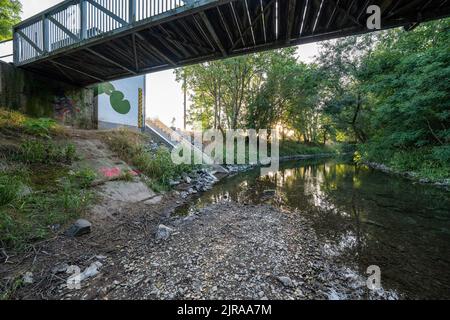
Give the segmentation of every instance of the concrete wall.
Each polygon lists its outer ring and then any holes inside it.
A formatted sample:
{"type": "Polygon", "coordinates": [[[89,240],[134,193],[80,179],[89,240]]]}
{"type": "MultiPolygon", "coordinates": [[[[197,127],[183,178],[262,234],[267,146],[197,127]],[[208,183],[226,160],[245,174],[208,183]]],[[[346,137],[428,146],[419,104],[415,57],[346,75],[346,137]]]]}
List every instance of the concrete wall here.
{"type": "Polygon", "coordinates": [[[0,108],[4,108],[17,110],[31,116],[40,117],[52,117],[57,119],[64,124],[86,129],[96,128],[96,119],[94,97],[94,89],[90,88],[82,88],[70,85],[60,81],[56,81],[25,70],[19,69],[11,64],[0,62],[0,108]]]}

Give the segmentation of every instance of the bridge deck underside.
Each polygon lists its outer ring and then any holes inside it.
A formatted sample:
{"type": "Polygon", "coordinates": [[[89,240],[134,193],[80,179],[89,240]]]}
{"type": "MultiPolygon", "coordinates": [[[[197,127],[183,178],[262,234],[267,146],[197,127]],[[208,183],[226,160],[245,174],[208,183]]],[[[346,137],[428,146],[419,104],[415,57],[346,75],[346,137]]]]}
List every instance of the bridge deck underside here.
{"type": "Polygon", "coordinates": [[[375,4],[380,6],[382,11],[382,28],[389,28],[399,26],[413,27],[416,23],[450,15],[450,1],[432,0],[297,0],[241,0],[239,1],[217,1],[216,5],[196,9],[164,20],[122,32],[81,45],[69,47],[32,62],[22,65],[22,67],[63,81],[81,85],[87,85],[140,74],[154,72],[175,67],[253,52],[367,32],[366,22],[367,16],[366,10],[369,5],[375,4]]]}

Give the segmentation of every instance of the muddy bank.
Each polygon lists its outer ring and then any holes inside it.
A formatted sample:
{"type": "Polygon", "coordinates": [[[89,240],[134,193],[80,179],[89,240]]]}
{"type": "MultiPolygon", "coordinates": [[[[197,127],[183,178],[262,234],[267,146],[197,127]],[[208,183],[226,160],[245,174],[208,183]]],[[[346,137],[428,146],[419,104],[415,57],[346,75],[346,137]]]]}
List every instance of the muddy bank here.
{"type": "Polygon", "coordinates": [[[419,178],[415,172],[405,171],[407,172],[401,172],[394,169],[383,164],[372,162],[364,162],[363,164],[373,169],[381,171],[385,173],[394,175],[402,177],[421,184],[427,184],[432,185],[449,189],[450,185],[450,179],[447,179],[439,181],[435,181],[428,179],[423,178],[419,178]]]}

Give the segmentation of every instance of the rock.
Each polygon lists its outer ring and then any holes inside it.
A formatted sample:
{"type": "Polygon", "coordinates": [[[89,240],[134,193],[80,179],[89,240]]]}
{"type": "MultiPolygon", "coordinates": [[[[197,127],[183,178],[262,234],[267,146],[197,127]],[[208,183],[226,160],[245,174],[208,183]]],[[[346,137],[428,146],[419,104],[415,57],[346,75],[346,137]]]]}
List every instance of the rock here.
{"type": "Polygon", "coordinates": [[[184,178],[184,181],[188,184],[192,183],[191,182],[191,178],[190,177],[186,175],[184,178]]]}
{"type": "Polygon", "coordinates": [[[91,232],[91,223],[88,221],[84,219],[78,219],[65,233],[67,236],[72,237],[77,237],[91,232]]]}
{"type": "Polygon", "coordinates": [[[19,195],[20,197],[24,197],[32,193],[33,192],[32,188],[26,185],[22,185],[21,190],[20,188],[19,195]]]}
{"type": "Polygon", "coordinates": [[[166,240],[170,237],[171,233],[175,230],[162,224],[160,224],[157,229],[155,238],[157,241],[162,240],[166,240]]]}
{"type": "Polygon", "coordinates": [[[99,272],[99,268],[102,267],[102,263],[98,261],[97,261],[93,263],[90,266],[84,270],[82,274],[83,275],[81,280],[88,279],[86,278],[92,277],[98,274],[99,272]]]}
{"type": "Polygon", "coordinates": [[[61,263],[52,268],[52,274],[56,274],[66,272],[69,267],[70,266],[66,263],[61,263]]]}
{"type": "Polygon", "coordinates": [[[277,190],[269,189],[268,190],[264,190],[263,193],[265,196],[271,196],[275,195],[276,191],[277,190]]]}
{"type": "Polygon", "coordinates": [[[32,284],[34,282],[33,278],[33,274],[30,272],[26,272],[23,276],[23,282],[26,284],[32,284]]]}
{"type": "Polygon", "coordinates": [[[98,261],[91,263],[91,265],[85,269],[82,273],[78,274],[74,274],[67,279],[67,283],[73,284],[75,285],[91,277],[92,277],[96,276],[99,272],[99,268],[102,267],[102,263],[98,261]]]}
{"type": "Polygon", "coordinates": [[[293,286],[293,282],[289,277],[285,276],[281,276],[276,278],[286,287],[291,287],[293,286]]]}
{"type": "Polygon", "coordinates": [[[196,215],[192,214],[189,215],[184,218],[183,219],[184,222],[191,222],[195,220],[197,218],[196,215]]]}
{"type": "Polygon", "coordinates": [[[180,184],[180,181],[170,180],[169,181],[169,185],[171,186],[175,186],[180,184]]]}
{"type": "Polygon", "coordinates": [[[162,200],[162,196],[158,195],[160,196],[156,196],[150,199],[145,201],[144,203],[147,204],[151,205],[153,204],[157,204],[161,202],[162,200]]]}

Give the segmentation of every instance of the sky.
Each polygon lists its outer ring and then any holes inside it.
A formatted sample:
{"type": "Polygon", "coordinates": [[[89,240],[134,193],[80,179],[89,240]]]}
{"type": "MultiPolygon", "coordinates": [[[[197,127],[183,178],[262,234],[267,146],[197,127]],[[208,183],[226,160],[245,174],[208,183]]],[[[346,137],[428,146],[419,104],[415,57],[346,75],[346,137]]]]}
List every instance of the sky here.
{"type": "MultiPolygon", "coordinates": [[[[175,125],[182,128],[183,118],[183,93],[181,89],[181,83],[176,82],[173,70],[170,70],[146,75],[146,117],[157,117],[167,124],[171,124],[173,118],[175,118],[175,125]]],[[[63,0],[21,0],[23,7],[22,20],[26,19],[62,1],[63,0]]],[[[314,56],[318,53],[318,47],[316,43],[299,46],[297,52],[299,59],[305,62],[310,62],[314,56]]],[[[4,44],[0,46],[0,56],[11,53],[11,44],[4,44]]]]}

